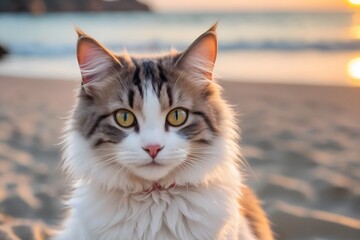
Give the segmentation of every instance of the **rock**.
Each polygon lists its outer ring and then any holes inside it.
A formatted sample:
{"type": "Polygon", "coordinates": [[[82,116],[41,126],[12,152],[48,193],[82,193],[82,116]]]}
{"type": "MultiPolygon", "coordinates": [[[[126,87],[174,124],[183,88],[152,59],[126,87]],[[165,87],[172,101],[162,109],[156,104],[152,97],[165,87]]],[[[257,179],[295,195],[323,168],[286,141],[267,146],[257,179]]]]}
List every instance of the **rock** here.
{"type": "Polygon", "coordinates": [[[0,1],[0,12],[30,12],[34,14],[41,14],[47,12],[84,12],[91,11],[89,12],[112,11],[150,11],[150,7],[145,4],[136,0],[116,0],[112,1],[96,0],[64,0],[60,1],[46,0],[31,0],[27,1],[19,0],[14,0],[10,1],[0,1]]]}
{"type": "Polygon", "coordinates": [[[7,55],[9,53],[7,49],[4,47],[0,45],[0,59],[1,59],[7,55]]]}

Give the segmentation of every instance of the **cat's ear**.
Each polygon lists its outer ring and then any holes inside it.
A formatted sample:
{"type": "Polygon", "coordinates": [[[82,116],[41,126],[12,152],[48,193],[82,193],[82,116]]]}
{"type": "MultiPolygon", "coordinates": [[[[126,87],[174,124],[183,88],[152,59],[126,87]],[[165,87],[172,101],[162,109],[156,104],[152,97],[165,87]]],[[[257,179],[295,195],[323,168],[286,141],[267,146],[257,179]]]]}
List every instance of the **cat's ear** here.
{"type": "Polygon", "coordinates": [[[77,50],[77,57],[79,65],[81,72],[83,85],[92,82],[99,81],[102,79],[115,63],[120,64],[119,60],[106,48],[101,44],[97,41],[86,34],[79,28],[75,26],[75,29],[78,35],[77,50]]]}
{"type": "Polygon", "coordinates": [[[201,76],[211,80],[213,76],[213,70],[217,55],[217,37],[216,33],[217,23],[215,23],[209,30],[204,33],[193,42],[184,52],[180,54],[180,56],[176,62],[176,65],[181,67],[187,70],[192,71],[197,74],[201,74],[201,76]]]}

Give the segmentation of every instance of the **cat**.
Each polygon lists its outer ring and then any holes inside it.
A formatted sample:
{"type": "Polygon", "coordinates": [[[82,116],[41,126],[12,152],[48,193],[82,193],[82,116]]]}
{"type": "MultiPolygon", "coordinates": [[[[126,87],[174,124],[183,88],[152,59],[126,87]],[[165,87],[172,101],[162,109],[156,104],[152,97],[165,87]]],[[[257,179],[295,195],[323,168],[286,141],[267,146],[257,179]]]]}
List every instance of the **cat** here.
{"type": "Polygon", "coordinates": [[[81,71],[82,83],[76,104],[67,126],[64,144],[64,167],[75,180],[73,193],[67,203],[70,208],[70,216],[65,222],[63,228],[53,240],[112,239],[180,239],[184,240],[199,239],[241,239],[245,240],[266,239],[273,239],[269,222],[256,197],[243,183],[240,169],[241,165],[238,143],[238,133],[233,112],[221,95],[221,89],[213,77],[213,69],[217,55],[216,24],[198,38],[183,52],[172,51],[164,55],[147,57],[135,57],[128,54],[116,55],[78,28],[77,57],[81,71]]]}

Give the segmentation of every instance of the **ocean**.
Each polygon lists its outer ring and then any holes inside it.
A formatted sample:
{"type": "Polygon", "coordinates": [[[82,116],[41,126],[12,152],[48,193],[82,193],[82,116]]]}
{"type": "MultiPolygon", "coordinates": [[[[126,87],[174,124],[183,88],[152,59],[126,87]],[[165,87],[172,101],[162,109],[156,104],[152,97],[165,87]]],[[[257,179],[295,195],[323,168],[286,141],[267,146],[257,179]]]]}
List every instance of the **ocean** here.
{"type": "Polygon", "coordinates": [[[169,51],[172,47],[183,51],[193,40],[218,20],[219,51],[216,70],[218,78],[231,81],[285,83],[302,84],[355,86],[360,84],[354,72],[359,71],[350,65],[360,59],[360,14],[346,13],[185,13],[136,13],[66,13],[35,16],[24,14],[0,14],[0,44],[8,48],[10,54],[0,62],[0,75],[22,77],[49,79],[76,80],[80,79],[75,52],[77,36],[73,28],[75,24],[113,51],[120,52],[126,49],[130,53],[145,53],[169,51]]]}

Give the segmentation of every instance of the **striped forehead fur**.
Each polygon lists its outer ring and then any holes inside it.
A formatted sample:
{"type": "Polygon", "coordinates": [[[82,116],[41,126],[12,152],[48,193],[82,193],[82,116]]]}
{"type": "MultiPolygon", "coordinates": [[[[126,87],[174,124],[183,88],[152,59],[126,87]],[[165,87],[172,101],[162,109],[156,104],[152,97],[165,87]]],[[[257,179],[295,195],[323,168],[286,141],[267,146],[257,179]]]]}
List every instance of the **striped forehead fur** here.
{"type": "MultiPolygon", "coordinates": [[[[146,58],[128,58],[118,57],[122,64],[113,63],[106,75],[104,75],[101,84],[88,84],[85,89],[92,89],[92,92],[97,92],[96,96],[92,96],[91,91],[83,90],[80,95],[80,101],[78,109],[76,113],[77,124],[83,135],[92,140],[94,146],[98,146],[104,143],[114,143],[116,138],[120,140],[127,136],[120,130],[114,131],[113,126],[106,124],[107,120],[115,109],[111,109],[111,105],[115,102],[119,102],[125,109],[141,111],[144,98],[144,92],[146,88],[151,87],[153,92],[157,95],[163,111],[169,110],[174,106],[180,106],[184,102],[191,102],[191,106],[190,113],[196,115],[196,123],[193,123],[185,129],[180,129],[178,133],[200,144],[210,144],[212,135],[218,133],[218,127],[221,122],[221,109],[216,102],[220,100],[218,85],[212,81],[205,79],[200,79],[192,74],[187,74],[180,68],[174,64],[177,59],[178,55],[174,54],[170,54],[162,57],[146,58]],[[115,134],[108,135],[111,132],[115,132],[115,134]]],[[[139,131],[139,125],[135,130],[139,131]]]]}

